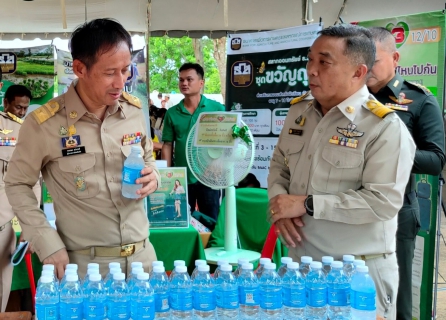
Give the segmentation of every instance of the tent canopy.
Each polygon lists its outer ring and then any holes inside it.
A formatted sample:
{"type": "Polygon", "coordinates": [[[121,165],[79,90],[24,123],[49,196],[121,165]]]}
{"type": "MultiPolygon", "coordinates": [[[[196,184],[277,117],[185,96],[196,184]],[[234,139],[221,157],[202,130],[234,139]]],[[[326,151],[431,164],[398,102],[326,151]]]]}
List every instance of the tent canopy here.
{"type": "MultiPolygon", "coordinates": [[[[227,33],[277,29],[302,25],[302,0],[227,0],[227,10],[225,10],[225,0],[36,0],[32,1],[14,0],[0,0],[0,39],[9,40],[16,38],[23,39],[52,39],[56,37],[67,38],[73,29],[87,19],[109,17],[117,19],[133,34],[147,32],[147,9],[150,5],[151,17],[150,27],[151,36],[179,36],[188,35],[192,37],[210,36],[214,38],[223,36],[227,33]],[[67,28],[63,29],[62,3],[65,3],[65,13],[67,28]]],[[[413,0],[348,0],[341,16],[345,22],[368,20],[444,9],[445,0],[431,0],[427,1],[413,0]]],[[[345,0],[308,0],[312,5],[312,13],[315,23],[321,17],[325,26],[332,25],[335,21],[345,0]]]]}

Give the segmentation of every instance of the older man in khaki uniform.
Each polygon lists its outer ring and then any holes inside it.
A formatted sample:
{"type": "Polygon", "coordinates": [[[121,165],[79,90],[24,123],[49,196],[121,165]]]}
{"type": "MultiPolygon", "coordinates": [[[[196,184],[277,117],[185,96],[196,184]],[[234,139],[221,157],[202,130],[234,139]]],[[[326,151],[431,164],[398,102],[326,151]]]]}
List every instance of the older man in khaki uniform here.
{"type": "Polygon", "coordinates": [[[395,320],[395,307],[398,285],[398,268],[395,253],[396,216],[403,203],[404,190],[409,178],[415,153],[415,146],[407,129],[395,113],[378,102],[369,93],[365,85],[367,76],[375,60],[375,48],[370,32],[361,27],[349,25],[337,25],[323,30],[310,48],[307,67],[311,92],[314,98],[311,102],[302,101],[291,107],[288,114],[271,162],[268,186],[270,201],[270,217],[290,249],[290,256],[296,259],[306,254],[320,261],[323,255],[333,256],[337,260],[342,259],[342,254],[351,254],[366,261],[377,288],[377,315],[395,320]]]}
{"type": "MultiPolygon", "coordinates": [[[[11,255],[16,247],[16,237],[11,222],[14,217],[14,213],[8,201],[5,191],[5,185],[4,181],[10,159],[14,151],[18,136],[19,131],[23,122],[21,118],[25,115],[31,99],[31,93],[26,87],[19,85],[14,85],[9,87],[5,94],[4,102],[5,112],[0,112],[0,312],[4,312],[6,308],[11,288],[13,267],[10,261],[11,255]]],[[[37,199],[37,207],[39,204],[41,191],[39,182],[34,186],[33,190],[37,199]]],[[[0,91],[2,86],[1,80],[1,68],[0,71],[0,91]]]]}
{"type": "Polygon", "coordinates": [[[79,264],[79,275],[84,276],[89,261],[99,263],[102,275],[106,274],[108,263],[112,261],[120,262],[123,270],[129,272],[130,262],[141,261],[147,271],[156,257],[154,249],[148,239],[149,226],[143,201],[124,198],[121,193],[122,174],[123,164],[133,145],[141,146],[146,167],[141,171],[142,177],[135,181],[144,187],[137,191],[141,199],[156,190],[159,183],[159,176],[152,154],[152,144],[138,99],[122,92],[131,64],[131,37],[118,22],[106,19],[98,19],[84,24],[73,32],[70,43],[73,60],[73,70],[79,79],[72,84],[66,93],[44,105],[30,114],[23,124],[16,150],[12,158],[6,180],[6,190],[8,198],[21,223],[25,236],[44,264],[54,264],[59,278],[63,277],[65,265],[70,262],[79,264]],[[36,200],[29,188],[37,181],[40,170],[54,201],[57,231],[50,226],[41,211],[35,208],[36,200]]]}

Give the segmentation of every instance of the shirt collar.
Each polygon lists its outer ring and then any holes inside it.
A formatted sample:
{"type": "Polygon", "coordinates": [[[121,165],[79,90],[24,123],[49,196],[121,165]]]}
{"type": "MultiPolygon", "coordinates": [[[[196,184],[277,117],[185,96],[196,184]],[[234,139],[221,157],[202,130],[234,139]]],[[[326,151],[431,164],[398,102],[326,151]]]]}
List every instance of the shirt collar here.
{"type": "Polygon", "coordinates": [[[401,91],[404,80],[398,72],[396,72],[394,77],[389,81],[386,87],[390,89],[390,90],[394,95],[394,97],[398,98],[399,94],[401,91]]]}
{"type": "Polygon", "coordinates": [[[353,122],[360,108],[364,101],[368,100],[370,94],[365,84],[364,86],[352,95],[342,102],[336,106],[344,115],[346,117],[352,122],[353,122]]]}
{"type": "MultiPolygon", "coordinates": [[[[185,108],[184,103],[184,99],[182,99],[179,104],[180,108],[179,107],[180,112],[190,115],[191,115],[189,111],[185,108]]],[[[203,95],[201,95],[201,98],[198,106],[197,109],[205,107],[205,102],[206,104],[207,98],[203,95]]]]}

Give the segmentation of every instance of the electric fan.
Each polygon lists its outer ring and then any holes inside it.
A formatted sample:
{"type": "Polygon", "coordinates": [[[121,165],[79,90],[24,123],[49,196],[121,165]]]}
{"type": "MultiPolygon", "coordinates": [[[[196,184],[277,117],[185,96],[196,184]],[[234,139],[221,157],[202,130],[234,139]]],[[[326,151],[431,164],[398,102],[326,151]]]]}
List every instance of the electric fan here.
{"type": "MultiPolygon", "coordinates": [[[[236,264],[239,258],[245,258],[253,261],[260,258],[260,253],[252,251],[239,249],[237,247],[237,229],[236,208],[235,189],[234,185],[243,179],[249,172],[252,166],[254,158],[253,137],[245,123],[240,120],[240,127],[233,128],[235,135],[236,142],[235,147],[197,147],[194,143],[198,131],[199,121],[194,125],[188,136],[186,146],[187,162],[194,176],[203,184],[213,189],[225,189],[225,198],[226,200],[224,248],[219,247],[209,248],[205,250],[206,258],[208,262],[215,263],[221,259],[225,259],[232,264],[236,264]]],[[[226,113],[218,113],[220,116],[226,113]]]]}

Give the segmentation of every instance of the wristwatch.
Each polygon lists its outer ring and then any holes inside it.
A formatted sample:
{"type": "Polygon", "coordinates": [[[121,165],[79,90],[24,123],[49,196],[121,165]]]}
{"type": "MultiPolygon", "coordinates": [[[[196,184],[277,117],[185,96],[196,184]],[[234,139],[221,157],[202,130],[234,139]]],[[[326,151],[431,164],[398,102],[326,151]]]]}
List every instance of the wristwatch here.
{"type": "Polygon", "coordinates": [[[304,202],[304,206],[308,215],[313,216],[314,214],[313,199],[313,195],[308,195],[304,202]]]}

